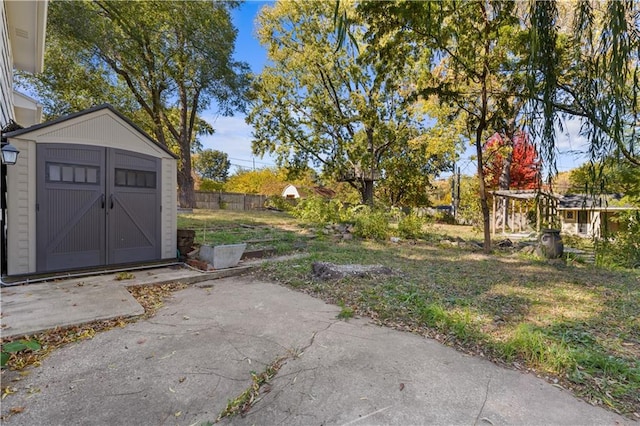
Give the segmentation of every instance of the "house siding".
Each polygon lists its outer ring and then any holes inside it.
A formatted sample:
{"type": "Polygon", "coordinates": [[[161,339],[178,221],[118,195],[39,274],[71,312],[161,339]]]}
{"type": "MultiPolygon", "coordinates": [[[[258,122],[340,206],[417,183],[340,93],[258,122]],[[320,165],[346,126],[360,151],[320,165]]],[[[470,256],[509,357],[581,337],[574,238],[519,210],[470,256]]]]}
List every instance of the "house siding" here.
{"type": "Polygon", "coordinates": [[[0,128],[5,126],[14,118],[13,101],[13,71],[10,46],[9,41],[8,26],[4,0],[0,0],[0,128]]]}

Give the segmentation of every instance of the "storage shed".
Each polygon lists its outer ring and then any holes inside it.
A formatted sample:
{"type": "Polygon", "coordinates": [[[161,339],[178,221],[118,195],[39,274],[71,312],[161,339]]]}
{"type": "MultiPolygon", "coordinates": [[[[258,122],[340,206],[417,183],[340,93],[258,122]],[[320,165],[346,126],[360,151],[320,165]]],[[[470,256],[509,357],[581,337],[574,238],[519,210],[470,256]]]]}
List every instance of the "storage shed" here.
{"type": "Polygon", "coordinates": [[[300,195],[297,189],[294,185],[290,184],[289,184],[283,189],[282,193],[282,197],[287,198],[296,198],[294,199],[300,198],[300,195]]]}
{"type": "Polygon", "coordinates": [[[176,259],[176,215],[177,208],[176,185],[177,161],[173,154],[109,105],[102,105],[45,123],[7,133],[3,136],[20,151],[18,162],[7,169],[7,275],[19,275],[176,259]]]}

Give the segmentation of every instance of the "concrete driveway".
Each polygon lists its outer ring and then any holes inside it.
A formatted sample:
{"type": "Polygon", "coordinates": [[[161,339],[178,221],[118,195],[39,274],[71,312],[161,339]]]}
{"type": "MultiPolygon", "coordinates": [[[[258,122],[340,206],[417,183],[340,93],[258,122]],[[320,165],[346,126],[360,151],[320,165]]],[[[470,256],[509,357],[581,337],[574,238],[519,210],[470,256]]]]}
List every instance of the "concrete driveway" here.
{"type": "Polygon", "coordinates": [[[7,416],[12,408],[23,411],[2,421],[8,425],[196,425],[214,421],[228,404],[251,385],[251,371],[259,373],[278,359],[283,365],[245,416],[222,419],[221,424],[300,425],[431,424],[564,424],[634,424],[629,420],[576,399],[570,393],[527,374],[504,369],[482,359],[471,357],[419,336],[373,325],[365,319],[337,320],[340,308],[280,286],[243,276],[204,282],[176,293],[153,318],[98,334],[92,339],[58,350],[17,382],[9,382],[16,374],[3,373],[2,387],[9,385],[19,390],[2,401],[2,414],[7,416]]]}

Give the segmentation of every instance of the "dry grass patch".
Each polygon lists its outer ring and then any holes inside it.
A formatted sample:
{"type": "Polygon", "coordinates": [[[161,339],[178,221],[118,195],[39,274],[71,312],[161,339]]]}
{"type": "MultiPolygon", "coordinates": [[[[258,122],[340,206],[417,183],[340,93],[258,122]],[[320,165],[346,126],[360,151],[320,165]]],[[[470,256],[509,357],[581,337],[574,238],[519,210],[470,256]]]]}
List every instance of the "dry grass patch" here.
{"type": "Polygon", "coordinates": [[[537,374],[573,390],[590,402],[633,417],[640,414],[640,330],[637,325],[640,314],[640,276],[634,271],[612,272],[591,267],[554,264],[523,258],[513,254],[486,255],[458,248],[445,248],[427,244],[394,244],[359,242],[335,244],[331,241],[317,241],[311,249],[311,257],[267,266],[263,272],[266,276],[333,303],[353,309],[356,314],[369,316],[378,323],[429,336],[470,353],[481,354],[499,363],[533,371],[537,374]],[[313,261],[325,261],[340,264],[381,264],[399,272],[394,277],[350,278],[330,282],[315,281],[310,274],[313,261]]]}

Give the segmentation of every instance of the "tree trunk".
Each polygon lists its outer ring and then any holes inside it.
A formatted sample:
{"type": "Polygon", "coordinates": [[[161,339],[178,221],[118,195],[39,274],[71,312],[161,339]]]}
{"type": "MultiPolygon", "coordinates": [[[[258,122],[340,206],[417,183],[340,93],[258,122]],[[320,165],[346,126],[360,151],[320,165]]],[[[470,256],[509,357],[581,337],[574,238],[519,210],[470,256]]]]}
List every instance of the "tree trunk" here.
{"type": "Polygon", "coordinates": [[[374,203],[374,181],[372,180],[365,179],[363,182],[363,203],[373,207],[374,203]]]}
{"type": "Polygon", "coordinates": [[[488,16],[483,3],[479,3],[483,13],[484,22],[484,30],[485,36],[483,70],[480,76],[481,88],[481,107],[478,125],[476,128],[476,142],[477,158],[481,209],[483,216],[484,241],[483,250],[488,255],[491,251],[491,242],[490,213],[488,205],[483,164],[482,145],[482,137],[487,125],[488,97],[488,84],[489,68],[488,59],[490,51],[490,45],[488,16]]]}
{"type": "Polygon", "coordinates": [[[483,250],[486,253],[490,253],[491,249],[490,211],[488,206],[484,172],[483,166],[482,137],[485,125],[481,122],[476,129],[476,139],[475,143],[477,152],[477,164],[479,184],[479,192],[481,207],[483,218],[484,241],[483,250]]]}
{"type": "Polygon", "coordinates": [[[182,170],[178,170],[177,176],[178,192],[178,202],[180,207],[185,208],[195,208],[195,203],[194,182],[189,169],[188,175],[182,170]]]}
{"type": "Polygon", "coordinates": [[[178,198],[179,206],[183,208],[195,208],[194,182],[191,171],[191,158],[190,147],[188,141],[180,140],[181,149],[181,153],[178,165],[177,177],[178,191],[179,196],[178,198]]]}

